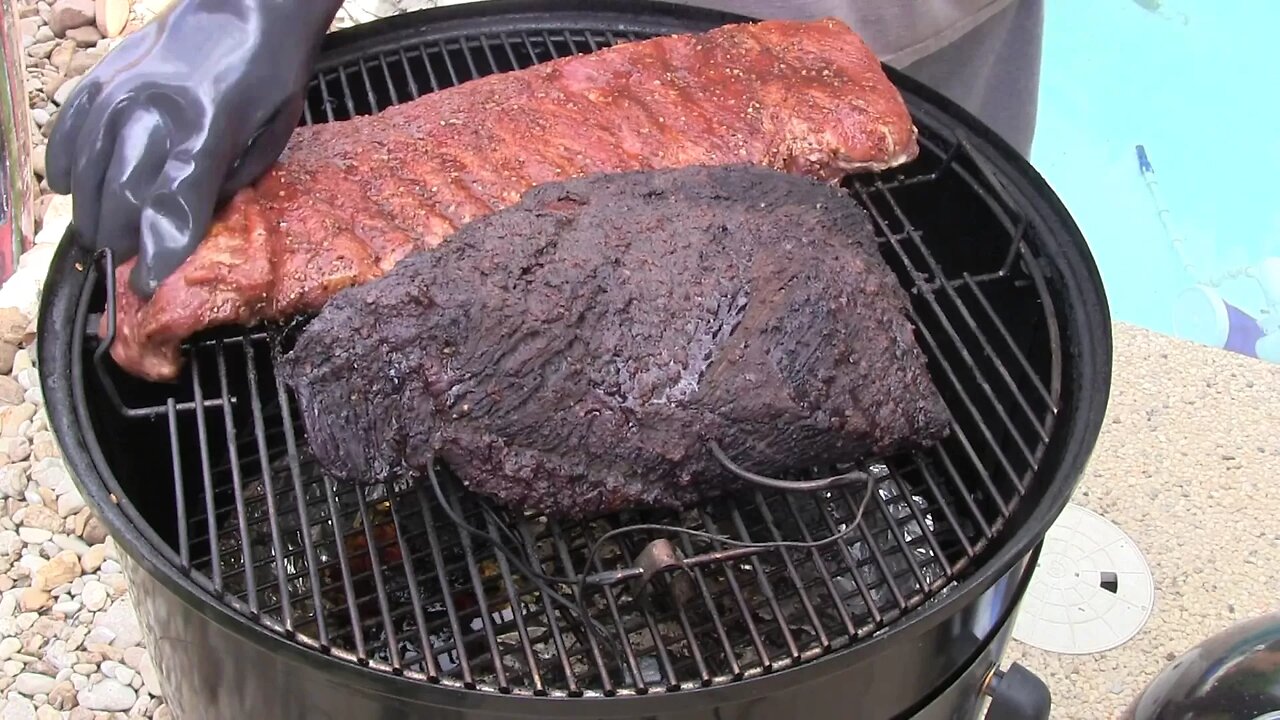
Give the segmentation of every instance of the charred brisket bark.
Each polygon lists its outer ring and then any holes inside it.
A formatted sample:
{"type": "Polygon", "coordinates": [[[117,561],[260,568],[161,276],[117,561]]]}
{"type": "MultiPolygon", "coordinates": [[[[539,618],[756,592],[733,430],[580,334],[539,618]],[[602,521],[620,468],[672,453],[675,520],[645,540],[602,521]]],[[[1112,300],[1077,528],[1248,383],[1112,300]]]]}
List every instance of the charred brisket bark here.
{"type": "Polygon", "coordinates": [[[279,366],[299,400],[311,447],[330,472],[355,481],[423,471],[432,456],[442,459],[468,487],[508,505],[563,516],[582,516],[640,506],[681,506],[738,485],[706,447],[712,439],[738,464],[765,475],[861,458],[939,439],[948,427],[947,412],[931,380],[905,311],[908,296],[877,252],[871,222],[855,200],[822,182],[761,168],[734,166],[599,175],[536,187],[513,206],[465,225],[441,248],[408,256],[382,278],[338,293],[300,335],[279,366]]]}
{"type": "Polygon", "coordinates": [[[182,366],[180,344],[198,332],[219,325],[250,325],[315,312],[338,290],[379,277],[409,252],[436,246],[466,222],[507,205],[538,184],[594,173],[747,162],[829,180],[853,171],[883,169],[912,159],[918,153],[916,131],[903,99],[872,52],[851,29],[835,20],[778,21],[722,27],[704,34],[654,38],[477,79],[368,116],[298,129],[275,168],[231,199],[193,255],[144,302],[126,283],[132,260],[117,269],[116,333],[110,353],[122,369],[151,381],[175,380],[182,366]]]}

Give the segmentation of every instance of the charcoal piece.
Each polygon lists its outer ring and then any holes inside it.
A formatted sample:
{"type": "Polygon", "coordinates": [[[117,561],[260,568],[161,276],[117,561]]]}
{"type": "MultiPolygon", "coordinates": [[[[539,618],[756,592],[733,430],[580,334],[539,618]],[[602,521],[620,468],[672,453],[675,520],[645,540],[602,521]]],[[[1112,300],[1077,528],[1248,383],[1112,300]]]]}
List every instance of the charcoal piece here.
{"type": "Polygon", "coordinates": [[[465,225],[442,247],[408,256],[382,278],[337,293],[284,354],[279,369],[299,400],[310,444],[324,468],[351,481],[384,479],[397,473],[421,474],[432,456],[442,459],[467,487],[516,508],[575,518],[636,507],[679,507],[743,485],[720,466],[707,446],[713,439],[744,468],[769,475],[905,449],[940,439],[949,424],[906,313],[907,295],[878,253],[870,220],[854,199],[819,181],[759,167],[724,166],[604,174],[539,186],[513,205],[465,225]]]}

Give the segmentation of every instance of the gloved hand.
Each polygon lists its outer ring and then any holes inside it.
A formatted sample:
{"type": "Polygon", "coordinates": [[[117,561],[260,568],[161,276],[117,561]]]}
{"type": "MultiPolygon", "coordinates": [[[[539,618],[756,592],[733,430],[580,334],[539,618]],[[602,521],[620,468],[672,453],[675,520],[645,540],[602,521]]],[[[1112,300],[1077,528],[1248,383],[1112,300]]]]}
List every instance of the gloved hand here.
{"type": "Polygon", "coordinates": [[[58,114],[47,146],[47,182],[56,193],[73,195],[73,225],[80,242],[90,249],[110,247],[117,263],[139,257],[130,277],[131,288],[144,299],[191,255],[206,234],[217,207],[239,189],[259,178],[281,154],[302,113],[305,86],[323,36],[342,0],[181,0],[117,46],[81,81],[58,114]]]}

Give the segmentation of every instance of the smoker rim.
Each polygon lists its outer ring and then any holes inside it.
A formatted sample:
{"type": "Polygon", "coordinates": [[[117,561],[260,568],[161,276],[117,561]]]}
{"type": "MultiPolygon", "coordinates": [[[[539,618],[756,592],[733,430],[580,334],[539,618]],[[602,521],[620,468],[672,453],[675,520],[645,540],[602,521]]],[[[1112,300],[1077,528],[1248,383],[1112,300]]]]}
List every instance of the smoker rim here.
{"type": "MultiPolygon", "coordinates": [[[[891,80],[908,99],[914,113],[928,113],[976,148],[976,156],[996,165],[1009,193],[1021,202],[1020,207],[1053,237],[1038,247],[1055,273],[1064,303],[1062,309],[1065,369],[1063,406],[1073,407],[1039,465],[1039,482],[1049,484],[1040,504],[1021,506],[1027,517],[936,605],[917,609],[860,644],[792,668],[724,686],[638,696],[551,698],[496,694],[428,684],[361,666],[313,650],[245,617],[161,559],[158,549],[164,545],[134,508],[120,505],[103,480],[111,471],[85,440],[92,431],[83,385],[74,370],[75,315],[93,259],[68,229],[53,258],[39,312],[37,359],[50,422],[74,482],[129,560],[214,625],[287,661],[324,669],[333,681],[376,694],[392,695],[402,700],[458,709],[472,708],[477,701],[493,712],[530,712],[539,709],[575,716],[687,709],[691,692],[701,704],[737,701],[810,682],[875,654],[888,643],[916,637],[941,623],[972,602],[1032,552],[1068,501],[1095,446],[1110,395],[1112,347],[1109,310],[1100,275],[1085,239],[1064,205],[1037,171],[1007,143],[960,106],[890,66],[884,66],[891,80]]],[[[351,60],[344,48],[376,38],[390,43],[427,25],[436,33],[462,23],[470,33],[529,23],[573,25],[586,12],[594,23],[615,18],[621,27],[636,21],[652,29],[655,19],[683,32],[695,21],[711,25],[751,18],[689,6],[619,0],[588,2],[488,0],[484,18],[465,5],[394,16],[327,36],[317,73],[351,60]]]]}

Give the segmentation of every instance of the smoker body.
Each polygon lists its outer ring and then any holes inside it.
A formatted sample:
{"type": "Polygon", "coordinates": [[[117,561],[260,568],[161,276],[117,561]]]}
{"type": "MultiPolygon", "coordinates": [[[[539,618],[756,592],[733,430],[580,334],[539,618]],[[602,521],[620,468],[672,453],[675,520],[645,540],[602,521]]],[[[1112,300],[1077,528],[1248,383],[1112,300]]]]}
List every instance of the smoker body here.
{"type": "MultiPolygon", "coordinates": [[[[277,720],[497,720],[501,718],[645,718],[649,720],[767,720],[772,718],[974,720],[988,679],[1008,644],[1016,608],[1034,566],[1038,547],[1001,576],[974,601],[954,614],[904,626],[866,646],[857,656],[839,655],[738,686],[677,692],[666,695],[601,698],[591,701],[522,697],[472,697],[451,689],[431,687],[346,667],[339,676],[315,664],[306,653],[284,654],[273,638],[248,639],[249,627],[237,628],[208,615],[131,556],[122,561],[166,700],[182,720],[219,720],[250,717],[277,720]]],[[[1038,720],[1020,714],[1003,720],[1038,720]]]]}
{"type": "MultiPolygon", "coordinates": [[[[1048,186],[1020,156],[965,111],[889,67],[921,130],[922,157],[904,170],[845,184],[875,217],[886,257],[911,294],[929,363],[957,420],[955,437],[924,454],[877,463],[882,484],[859,538],[826,555],[769,556],[698,570],[707,603],[655,610],[640,597],[603,590],[627,656],[613,665],[591,657],[572,629],[512,589],[518,579],[496,554],[448,523],[428,490],[388,488],[382,497],[338,493],[314,472],[285,395],[273,391],[271,331],[238,330],[192,339],[186,375],[175,385],[144,383],[113,369],[97,318],[114,313],[107,262],[68,240],[57,249],[41,306],[39,360],[50,422],[76,483],[116,540],[166,700],[183,720],[234,718],[668,718],[973,718],[986,691],[994,694],[991,718],[1045,717],[1043,689],[994,672],[1046,530],[1066,504],[1097,438],[1109,392],[1111,351],[1106,295],[1083,238],[1048,186]],[[528,625],[554,635],[559,651],[543,654],[552,641],[530,642],[528,625]],[[652,675],[628,670],[652,662],[652,675]]],[[[706,29],[743,18],[682,6],[642,2],[493,2],[394,16],[328,37],[303,121],[333,121],[395,103],[508,65],[528,64],[618,41],[706,29]]],[[[781,530],[822,538],[850,518],[835,499],[761,493],[732,500],[721,519],[743,540],[774,540],[781,530]]],[[[511,521],[552,549],[554,570],[573,577],[589,529],[517,518],[511,521]]],[[[689,528],[711,528],[713,507],[687,520],[689,528]]],[[[450,489],[460,513],[480,501],[450,489]]]]}

